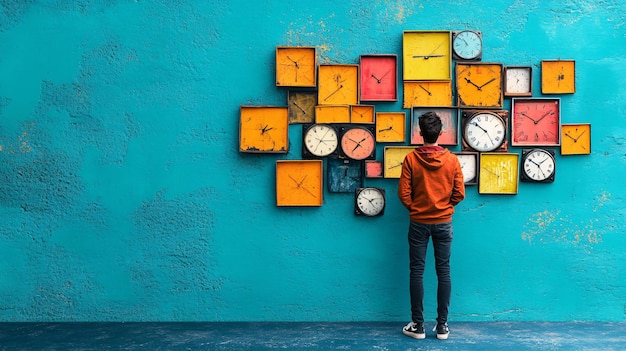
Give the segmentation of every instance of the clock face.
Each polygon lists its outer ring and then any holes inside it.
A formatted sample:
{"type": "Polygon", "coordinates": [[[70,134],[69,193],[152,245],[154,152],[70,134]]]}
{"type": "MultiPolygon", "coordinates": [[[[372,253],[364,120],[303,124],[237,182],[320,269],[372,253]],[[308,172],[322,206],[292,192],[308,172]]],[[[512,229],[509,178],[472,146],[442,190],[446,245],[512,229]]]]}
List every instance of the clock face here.
{"type": "Polygon", "coordinates": [[[350,123],[365,124],[370,124],[374,123],[375,119],[375,109],[373,105],[350,105],[350,123]]]}
{"type": "Polygon", "coordinates": [[[440,118],[442,122],[442,132],[437,141],[439,145],[458,145],[458,109],[450,107],[434,107],[430,108],[418,107],[413,107],[411,111],[412,115],[411,126],[411,135],[410,144],[416,145],[420,145],[424,144],[423,136],[420,134],[419,117],[426,113],[431,111],[436,113],[440,118]]]}
{"type": "Polygon", "coordinates": [[[406,116],[405,112],[376,112],[376,142],[404,142],[406,138],[406,116]]]}
{"type": "Polygon", "coordinates": [[[337,64],[333,65],[319,65],[318,105],[354,105],[359,103],[358,88],[358,65],[348,65],[337,64]]]}
{"type": "Polygon", "coordinates": [[[315,107],[317,104],[317,96],[316,92],[294,91],[288,91],[288,105],[289,123],[313,123],[315,120],[315,107]]]}
{"type": "Polygon", "coordinates": [[[403,80],[451,80],[451,31],[403,31],[403,80]]]}
{"type": "Polygon", "coordinates": [[[478,166],[478,153],[472,153],[455,153],[460,163],[462,170],[464,178],[464,184],[469,185],[477,184],[478,166]]]}
{"type": "Polygon", "coordinates": [[[328,125],[318,124],[314,124],[310,126],[304,126],[305,130],[303,139],[305,148],[303,150],[305,150],[312,155],[318,157],[324,157],[330,155],[337,149],[338,143],[338,135],[336,129],[328,125]]]}
{"type": "Polygon", "coordinates": [[[474,150],[481,152],[486,152],[493,151],[503,146],[506,140],[506,124],[502,117],[495,113],[485,111],[476,113],[465,120],[463,134],[463,139],[468,146],[474,150]]]}
{"type": "Polygon", "coordinates": [[[350,105],[316,105],[315,108],[315,123],[350,123],[350,105]]]}
{"type": "Polygon", "coordinates": [[[404,97],[403,102],[403,108],[410,108],[414,106],[452,106],[452,85],[451,81],[403,81],[403,88],[404,97]]]}
{"type": "Polygon", "coordinates": [[[458,59],[465,60],[476,60],[481,58],[482,50],[482,37],[480,32],[468,30],[461,31],[456,33],[453,39],[453,52],[458,59]]]}
{"type": "Polygon", "coordinates": [[[375,136],[369,129],[362,127],[353,127],[349,128],[346,128],[341,137],[341,151],[348,157],[355,160],[362,160],[373,157],[375,153],[375,136]]]}
{"type": "Polygon", "coordinates": [[[276,192],[277,206],[321,206],[323,202],[323,191],[322,160],[278,160],[276,163],[276,192]]]}
{"type": "Polygon", "coordinates": [[[385,189],[368,187],[370,188],[357,188],[355,191],[355,214],[360,215],[370,216],[370,217],[383,215],[386,203],[385,198],[385,189]]]}
{"type": "Polygon", "coordinates": [[[511,66],[505,67],[504,90],[504,96],[532,96],[532,66],[511,66]]]}
{"type": "Polygon", "coordinates": [[[402,171],[402,165],[407,154],[415,150],[415,147],[409,146],[388,146],[384,148],[384,178],[400,178],[402,171]]]}
{"type": "Polygon", "coordinates": [[[583,155],[591,153],[591,124],[586,123],[584,124],[563,124],[562,128],[561,155],[583,155]]]}
{"type": "Polygon", "coordinates": [[[519,155],[516,153],[480,153],[479,190],[479,194],[517,194],[518,190],[518,163],[519,155]]]}
{"type": "Polygon", "coordinates": [[[240,132],[239,151],[249,153],[287,153],[289,144],[288,135],[288,111],[287,107],[266,106],[241,106],[240,111],[240,132]]]}
{"type": "Polygon", "coordinates": [[[329,192],[336,193],[341,193],[352,192],[357,188],[363,186],[362,169],[362,161],[361,161],[331,157],[327,159],[328,175],[328,179],[327,183],[329,192]]]}
{"type": "Polygon", "coordinates": [[[532,149],[528,150],[523,150],[522,157],[522,175],[521,179],[525,181],[544,182],[550,182],[554,181],[555,171],[555,159],[552,153],[546,150],[540,149],[532,149]]]}
{"type": "Polygon", "coordinates": [[[575,60],[545,60],[541,62],[541,88],[543,94],[558,94],[575,93],[575,60]]]}
{"type": "Polygon", "coordinates": [[[316,87],[316,47],[276,47],[276,86],[287,87],[316,87]]]}
{"type": "Polygon", "coordinates": [[[397,55],[362,55],[360,58],[360,67],[361,101],[397,101],[397,55]]]}
{"type": "Polygon", "coordinates": [[[381,161],[373,160],[368,160],[364,161],[364,167],[365,177],[368,178],[382,178],[383,176],[383,166],[381,161]]]}
{"type": "Polygon", "coordinates": [[[512,101],[512,114],[511,118],[512,126],[512,138],[511,142],[512,146],[524,146],[528,145],[545,146],[558,146],[560,143],[560,102],[559,98],[553,99],[545,99],[541,98],[527,99],[520,99],[514,98],[512,101]]]}
{"type": "Polygon", "coordinates": [[[502,79],[503,65],[498,63],[463,63],[457,62],[456,67],[456,82],[458,105],[465,107],[502,107],[503,101],[503,86],[502,79]]]}

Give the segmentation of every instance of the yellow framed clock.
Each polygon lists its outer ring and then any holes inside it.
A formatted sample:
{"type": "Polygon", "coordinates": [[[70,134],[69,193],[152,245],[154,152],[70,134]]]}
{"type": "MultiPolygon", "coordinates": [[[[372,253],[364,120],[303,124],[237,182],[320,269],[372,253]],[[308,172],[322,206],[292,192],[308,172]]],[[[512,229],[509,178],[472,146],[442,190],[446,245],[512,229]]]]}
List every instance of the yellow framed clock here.
{"type": "Polygon", "coordinates": [[[317,105],[315,108],[315,123],[350,123],[350,105],[317,105]]]}
{"type": "Polygon", "coordinates": [[[542,94],[571,94],[575,93],[575,60],[541,60],[541,86],[542,94]]]}
{"type": "Polygon", "coordinates": [[[359,103],[359,66],[352,64],[320,64],[318,70],[318,105],[355,105],[359,103]]]}
{"type": "Polygon", "coordinates": [[[377,112],[375,124],[376,126],[376,142],[406,142],[406,112],[377,112]]]}
{"type": "Polygon", "coordinates": [[[561,155],[586,155],[591,153],[591,124],[587,123],[580,123],[576,124],[561,124],[561,155]]]}
{"type": "Polygon", "coordinates": [[[289,124],[287,107],[269,106],[240,106],[240,113],[239,136],[239,151],[246,153],[287,153],[289,145],[288,134],[288,128],[289,124]]]}
{"type": "Polygon", "coordinates": [[[458,107],[477,107],[500,108],[503,106],[503,64],[499,63],[479,62],[456,62],[456,81],[457,101],[458,107]]]}
{"type": "Polygon", "coordinates": [[[360,55],[360,101],[397,101],[398,86],[397,83],[397,55],[393,54],[378,54],[374,55],[360,55]]]}
{"type": "Polygon", "coordinates": [[[290,124],[301,123],[311,123],[315,121],[315,107],[317,104],[317,93],[314,91],[298,91],[288,90],[288,102],[289,122],[290,124]]]}
{"type": "Polygon", "coordinates": [[[276,160],[276,202],[277,206],[321,206],[323,203],[323,164],[322,160],[276,160]]]}
{"type": "Polygon", "coordinates": [[[403,108],[410,108],[414,106],[452,106],[452,81],[403,81],[403,108]]]}
{"type": "Polygon", "coordinates": [[[488,152],[484,153],[480,153],[480,169],[478,173],[479,180],[478,185],[479,194],[517,194],[519,181],[519,154],[515,153],[495,153],[488,152]]]}
{"type": "Polygon", "coordinates": [[[403,31],[403,80],[451,80],[451,31],[415,31],[403,31]]]}
{"type": "Polygon", "coordinates": [[[350,105],[350,122],[358,124],[373,124],[375,121],[375,107],[372,105],[350,105]]]}
{"type": "Polygon", "coordinates": [[[316,87],[317,82],[316,48],[305,46],[300,47],[296,46],[278,46],[276,49],[276,86],[283,87],[308,87],[312,88],[316,87]]]}
{"type": "Polygon", "coordinates": [[[416,148],[413,146],[387,146],[384,148],[383,169],[383,178],[395,178],[399,179],[402,173],[402,165],[406,156],[416,148]]]}

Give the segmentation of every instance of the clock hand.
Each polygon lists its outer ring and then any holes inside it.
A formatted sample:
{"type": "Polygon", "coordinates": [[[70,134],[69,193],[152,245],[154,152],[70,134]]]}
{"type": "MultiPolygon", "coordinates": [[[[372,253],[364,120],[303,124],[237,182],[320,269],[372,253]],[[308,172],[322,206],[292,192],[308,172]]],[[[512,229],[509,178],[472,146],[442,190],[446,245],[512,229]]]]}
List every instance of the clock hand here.
{"type": "Polygon", "coordinates": [[[532,120],[534,124],[537,124],[537,120],[536,122],[534,119],[523,112],[518,112],[518,114],[527,118],[531,120],[531,122],[532,120]]]}
{"type": "Polygon", "coordinates": [[[269,125],[265,125],[261,130],[261,134],[264,134],[269,131],[275,128],[272,127],[268,128],[269,125]]]}
{"type": "Polygon", "coordinates": [[[381,79],[377,78],[374,74],[371,74],[371,78],[374,78],[377,82],[378,83],[380,84],[381,82],[382,77],[381,79]]]}
{"type": "Polygon", "coordinates": [[[471,81],[471,80],[465,77],[463,78],[467,81],[466,82],[473,85],[479,90],[482,88],[471,81]]]}
{"type": "Polygon", "coordinates": [[[479,90],[486,85],[491,83],[492,82],[496,80],[497,79],[493,78],[492,79],[483,84],[479,87],[478,86],[479,90]]]}
{"type": "Polygon", "coordinates": [[[389,130],[393,130],[393,126],[389,126],[389,127],[384,129],[380,129],[379,132],[387,131],[389,130]]]}
{"type": "Polygon", "coordinates": [[[395,168],[401,166],[402,166],[403,163],[401,161],[400,163],[393,166],[389,167],[389,169],[395,168]]]}
{"type": "Polygon", "coordinates": [[[387,71],[382,75],[378,81],[378,83],[381,83],[382,79],[384,79],[386,75],[391,71],[389,70],[387,71]]]}
{"type": "Polygon", "coordinates": [[[575,142],[577,142],[580,137],[586,132],[584,130],[579,136],[574,139],[575,142]]]}
{"type": "Polygon", "coordinates": [[[301,106],[296,103],[298,102],[293,101],[292,103],[304,114],[306,114],[306,112],[301,106]]]}
{"type": "Polygon", "coordinates": [[[340,90],[341,89],[343,88],[343,85],[340,85],[339,87],[324,99],[324,101],[325,101],[340,90]]]}
{"type": "Polygon", "coordinates": [[[471,123],[480,129],[487,135],[490,140],[492,145],[494,145],[493,139],[490,136],[487,130],[482,127],[476,122],[471,122],[471,123]]]}
{"type": "Polygon", "coordinates": [[[432,54],[430,55],[414,55],[413,58],[423,58],[424,60],[428,60],[429,58],[440,57],[446,56],[441,54],[436,55],[432,55],[432,54]]]}
{"type": "Polygon", "coordinates": [[[298,61],[294,60],[288,56],[287,57],[288,59],[294,63],[295,67],[299,69],[299,65],[298,61]]]}
{"type": "Polygon", "coordinates": [[[545,117],[549,115],[554,114],[554,112],[553,111],[549,111],[547,112],[543,115],[536,121],[535,120],[535,124],[538,124],[539,122],[540,121],[545,118],[545,117]]]}
{"type": "Polygon", "coordinates": [[[363,138],[361,141],[357,142],[356,146],[354,147],[352,151],[354,151],[358,148],[361,147],[361,142],[365,141],[368,138],[363,138]]]}
{"type": "MultiPolygon", "coordinates": [[[[568,137],[574,141],[574,143],[575,141],[576,143],[578,138],[575,139],[575,138],[570,135],[568,135],[570,134],[566,132],[564,135],[568,137]]],[[[582,134],[581,135],[582,137],[582,134]]]]}
{"type": "Polygon", "coordinates": [[[423,90],[430,96],[432,96],[432,93],[420,84],[419,87],[423,90]]]}
{"type": "Polygon", "coordinates": [[[494,175],[498,178],[499,178],[499,174],[488,168],[484,167],[483,168],[483,169],[494,175]]]}

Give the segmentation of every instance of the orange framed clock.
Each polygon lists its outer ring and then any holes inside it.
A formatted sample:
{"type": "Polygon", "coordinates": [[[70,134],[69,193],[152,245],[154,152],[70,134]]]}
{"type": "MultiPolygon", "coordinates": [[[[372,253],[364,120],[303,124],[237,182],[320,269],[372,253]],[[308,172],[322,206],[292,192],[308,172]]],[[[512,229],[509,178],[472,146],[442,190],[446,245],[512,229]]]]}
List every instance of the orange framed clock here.
{"type": "Polygon", "coordinates": [[[562,124],[561,129],[562,136],[561,145],[561,155],[585,155],[591,153],[591,124],[587,123],[580,123],[576,124],[562,124]]]}
{"type": "Polygon", "coordinates": [[[316,47],[278,46],[276,49],[276,86],[283,87],[308,87],[312,88],[316,87],[316,73],[316,47]]]}
{"type": "Polygon", "coordinates": [[[351,64],[320,64],[318,70],[318,105],[354,105],[359,103],[359,66],[351,64]]]}
{"type": "Polygon", "coordinates": [[[575,93],[575,60],[541,60],[541,86],[542,94],[571,94],[575,93]]]}
{"type": "Polygon", "coordinates": [[[350,105],[350,122],[358,124],[373,124],[375,121],[375,107],[372,105],[350,105]]]}
{"type": "Polygon", "coordinates": [[[267,106],[240,106],[240,113],[239,136],[239,151],[246,153],[287,153],[289,145],[288,134],[288,128],[289,124],[287,107],[267,106]]]}
{"type": "Polygon", "coordinates": [[[451,80],[451,35],[451,31],[403,31],[403,80],[451,80]]]}
{"type": "Polygon", "coordinates": [[[350,123],[350,105],[319,105],[315,107],[315,123],[350,123]]]}
{"type": "Polygon", "coordinates": [[[376,142],[405,142],[406,138],[406,112],[376,112],[376,142]]]}
{"type": "Polygon", "coordinates": [[[340,156],[349,158],[355,160],[375,159],[376,146],[375,131],[375,126],[369,125],[354,125],[351,124],[339,126],[340,142],[340,156]]]}
{"type": "Polygon", "coordinates": [[[360,55],[360,101],[397,101],[398,96],[397,79],[397,55],[391,54],[380,54],[376,55],[360,55]]]}
{"type": "Polygon", "coordinates": [[[456,81],[457,101],[458,107],[478,107],[501,108],[503,105],[503,64],[499,63],[479,62],[456,62],[456,81]]]}
{"type": "Polygon", "coordinates": [[[403,81],[403,92],[404,96],[403,103],[403,108],[410,108],[414,106],[452,106],[452,81],[403,81]]]}
{"type": "Polygon", "coordinates": [[[277,206],[321,206],[323,203],[323,165],[322,160],[278,160],[276,163],[276,202],[277,206]]]}
{"type": "Polygon", "coordinates": [[[458,108],[454,107],[413,107],[411,111],[410,144],[419,145],[424,144],[424,140],[421,134],[420,136],[419,118],[424,114],[431,111],[436,113],[440,118],[442,122],[442,132],[437,141],[439,145],[444,145],[451,146],[458,145],[459,131],[459,119],[458,108]]]}

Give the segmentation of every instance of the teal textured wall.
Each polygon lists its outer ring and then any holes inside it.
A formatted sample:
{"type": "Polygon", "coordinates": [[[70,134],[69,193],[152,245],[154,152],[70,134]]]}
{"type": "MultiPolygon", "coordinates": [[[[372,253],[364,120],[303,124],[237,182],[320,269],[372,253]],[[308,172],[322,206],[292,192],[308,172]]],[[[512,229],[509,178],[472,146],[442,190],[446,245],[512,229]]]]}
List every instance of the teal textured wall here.
{"type": "MultiPolygon", "coordinates": [[[[534,66],[535,96],[539,96],[540,60],[561,58],[577,60],[576,94],[561,96],[563,123],[588,122],[592,124],[592,155],[557,157],[557,180],[551,184],[520,184],[518,196],[481,196],[474,185],[467,188],[467,199],[458,206],[454,221],[452,320],[585,320],[626,321],[626,189],[626,4],[621,1],[492,1],[479,8],[474,1],[206,1],[103,1],[0,1],[0,321],[200,321],[407,321],[409,317],[408,283],[407,214],[395,195],[398,183],[391,179],[366,179],[364,184],[386,188],[389,202],[384,217],[366,218],[353,216],[353,194],[326,194],[321,208],[277,208],[274,204],[274,161],[300,158],[301,126],[290,126],[291,151],[286,155],[254,155],[238,153],[239,105],[286,105],[286,90],[274,87],[274,55],[276,45],[316,45],[320,63],[358,63],[359,54],[401,53],[401,31],[417,29],[478,29],[484,33],[483,61],[534,66]]],[[[435,278],[430,257],[426,285],[426,319],[435,318],[435,278]]],[[[378,111],[404,111],[400,102],[375,105],[378,111]]]]}

